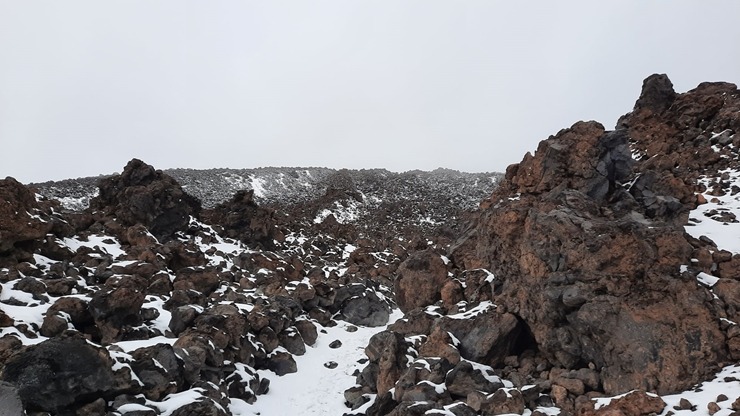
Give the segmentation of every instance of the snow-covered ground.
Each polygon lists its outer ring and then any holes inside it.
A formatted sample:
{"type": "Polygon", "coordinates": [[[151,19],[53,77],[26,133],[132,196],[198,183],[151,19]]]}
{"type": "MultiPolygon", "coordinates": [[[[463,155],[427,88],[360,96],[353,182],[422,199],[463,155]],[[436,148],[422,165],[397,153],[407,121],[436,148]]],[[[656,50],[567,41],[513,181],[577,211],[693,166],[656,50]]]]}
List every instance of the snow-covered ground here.
{"type": "MultiPolygon", "coordinates": [[[[355,384],[353,373],[365,366],[358,361],[366,357],[364,350],[372,336],[386,328],[354,326],[343,321],[337,321],[338,325],[331,327],[318,326],[319,335],[315,344],[306,348],[306,353],[302,356],[294,356],[298,368],[298,372],[278,377],[269,370],[259,370],[260,376],[271,380],[270,390],[267,394],[259,396],[257,401],[251,405],[239,400],[232,400],[231,411],[235,416],[261,415],[265,416],[292,415],[314,416],[325,415],[340,415],[349,411],[344,402],[344,391],[355,384]],[[340,348],[332,348],[328,345],[337,340],[341,342],[340,348]],[[332,361],[338,365],[332,369],[324,365],[332,361]]],[[[390,317],[389,324],[403,316],[397,308],[390,317]]]]}
{"type": "MultiPolygon", "coordinates": [[[[689,225],[685,226],[686,232],[697,238],[703,235],[713,240],[719,248],[735,253],[740,253],[740,222],[723,221],[721,216],[723,213],[732,214],[740,218],[740,193],[729,192],[721,196],[714,196],[707,193],[702,194],[708,203],[700,205],[690,213],[689,225]]],[[[699,182],[709,188],[709,184],[716,180],[721,180],[722,175],[733,185],[740,186],[740,171],[729,169],[720,172],[720,178],[702,178],[699,182]]]]}

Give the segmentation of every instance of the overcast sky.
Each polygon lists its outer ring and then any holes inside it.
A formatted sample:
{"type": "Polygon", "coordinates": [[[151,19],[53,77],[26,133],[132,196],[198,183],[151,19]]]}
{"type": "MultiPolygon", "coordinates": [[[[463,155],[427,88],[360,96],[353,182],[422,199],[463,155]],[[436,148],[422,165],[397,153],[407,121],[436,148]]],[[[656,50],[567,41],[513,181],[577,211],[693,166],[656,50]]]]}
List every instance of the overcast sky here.
{"type": "Polygon", "coordinates": [[[644,78],[653,73],[667,73],[680,93],[704,81],[740,82],[740,1],[436,1],[304,1],[20,1],[0,0],[0,177],[12,176],[24,183],[117,172],[134,156],[159,168],[192,167],[324,166],[338,168],[386,168],[397,171],[443,167],[466,171],[501,171],[535,149],[539,141],[581,119],[596,119],[611,129],[619,116],[631,110],[644,78]]]}

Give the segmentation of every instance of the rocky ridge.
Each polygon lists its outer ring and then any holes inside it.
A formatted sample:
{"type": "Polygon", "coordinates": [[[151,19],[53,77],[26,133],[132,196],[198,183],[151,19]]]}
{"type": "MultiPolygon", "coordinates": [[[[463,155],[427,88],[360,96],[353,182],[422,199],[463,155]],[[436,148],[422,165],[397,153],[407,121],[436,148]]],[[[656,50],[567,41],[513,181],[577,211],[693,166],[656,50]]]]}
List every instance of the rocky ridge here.
{"type": "MultiPolygon", "coordinates": [[[[0,299],[0,398],[9,410],[23,407],[28,414],[93,415],[257,415],[265,393],[291,395],[270,389],[283,376],[302,371],[298,363],[326,343],[327,351],[342,351],[341,337],[375,328],[358,363],[337,363],[341,354],[332,355],[320,371],[345,371],[356,379],[347,383],[338,414],[394,415],[555,414],[593,415],[706,414],[725,416],[740,411],[740,332],[736,323],[740,320],[740,246],[735,240],[740,187],[740,93],[732,83],[708,83],[678,95],[665,75],[648,77],[632,112],[622,117],[612,132],[595,122],[580,122],[541,142],[536,152],[509,168],[496,190],[489,177],[439,170],[431,173],[305,169],[274,169],[237,173],[222,170],[169,172],[132,160],[119,175],[101,178],[95,193],[83,181],[38,185],[35,191],[9,178],[0,187],[0,299]],[[68,186],[80,202],[89,197],[89,206],[80,210],[43,195],[63,195],[68,186]],[[191,195],[204,183],[211,194],[191,195]],[[480,191],[486,194],[481,204],[471,202],[480,191]],[[218,192],[220,180],[235,186],[218,192]]],[[[323,405],[305,407],[306,414],[320,414],[327,398],[313,397],[323,405]]]]}

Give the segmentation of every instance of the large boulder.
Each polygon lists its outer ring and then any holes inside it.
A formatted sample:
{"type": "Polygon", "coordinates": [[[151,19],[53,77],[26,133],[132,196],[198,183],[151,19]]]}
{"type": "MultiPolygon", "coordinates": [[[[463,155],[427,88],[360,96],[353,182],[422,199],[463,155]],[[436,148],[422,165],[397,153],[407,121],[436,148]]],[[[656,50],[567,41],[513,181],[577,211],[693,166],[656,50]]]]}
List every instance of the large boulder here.
{"type": "Polygon", "coordinates": [[[26,410],[48,412],[55,414],[64,414],[71,409],[87,402],[90,398],[103,397],[110,399],[131,389],[131,386],[120,382],[119,378],[112,370],[113,361],[106,350],[92,346],[82,336],[71,335],[49,339],[17,354],[7,362],[2,372],[2,379],[16,387],[26,410]]]}
{"type": "Polygon", "coordinates": [[[441,289],[445,282],[449,280],[447,268],[440,255],[435,253],[431,250],[425,250],[411,255],[399,266],[394,284],[394,290],[398,307],[404,312],[417,308],[431,305],[441,299],[441,289]]]}
{"type": "Polygon", "coordinates": [[[99,183],[99,195],[90,201],[90,209],[115,217],[118,224],[129,227],[139,224],[144,225],[161,243],[170,240],[177,231],[186,231],[191,217],[198,217],[201,209],[199,201],[186,193],[178,183],[170,176],[137,159],[132,159],[126,166],[121,174],[102,179],[99,183]]]}
{"type": "Polygon", "coordinates": [[[228,201],[222,203],[211,209],[203,211],[203,219],[209,224],[221,226],[226,237],[237,239],[247,244],[258,245],[266,249],[275,249],[274,241],[283,239],[277,224],[274,210],[261,207],[254,201],[254,190],[240,190],[228,201]]]}
{"type": "Polygon", "coordinates": [[[515,346],[519,343],[520,337],[527,336],[516,316],[510,313],[497,313],[494,307],[490,307],[459,316],[439,318],[438,325],[440,329],[453,335],[459,342],[458,347],[463,358],[497,367],[502,365],[505,358],[515,352],[515,346]]]}
{"type": "Polygon", "coordinates": [[[143,293],[137,290],[126,287],[120,287],[112,290],[108,289],[103,289],[94,293],[91,300],[88,305],[89,312],[98,328],[103,343],[108,343],[120,340],[120,338],[127,328],[139,325],[141,322],[141,317],[140,313],[145,297],[143,293]]]}
{"type": "Polygon", "coordinates": [[[355,283],[356,284],[344,285],[337,289],[334,301],[333,309],[339,310],[344,320],[356,325],[376,327],[384,325],[388,323],[391,308],[383,296],[373,288],[365,284],[355,283]]]}

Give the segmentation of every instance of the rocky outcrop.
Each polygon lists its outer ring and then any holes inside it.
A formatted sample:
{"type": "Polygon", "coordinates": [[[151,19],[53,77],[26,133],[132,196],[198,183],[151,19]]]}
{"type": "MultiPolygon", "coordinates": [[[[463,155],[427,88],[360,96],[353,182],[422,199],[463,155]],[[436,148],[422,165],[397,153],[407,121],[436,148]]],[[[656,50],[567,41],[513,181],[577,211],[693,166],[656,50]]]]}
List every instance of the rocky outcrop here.
{"type": "Polygon", "coordinates": [[[277,224],[274,210],[259,207],[254,200],[254,190],[241,190],[236,193],[231,200],[218,205],[215,208],[203,211],[203,218],[207,223],[222,227],[225,236],[239,240],[247,244],[259,246],[266,249],[275,249],[274,240],[281,241],[284,237],[277,224]]]}
{"type": "Polygon", "coordinates": [[[163,242],[172,239],[175,232],[187,230],[191,216],[198,217],[200,213],[200,204],[197,199],[187,194],[173,178],[137,159],[133,159],[126,166],[121,174],[102,179],[99,184],[100,194],[90,201],[90,209],[115,218],[118,224],[128,227],[140,224],[146,226],[150,233],[163,242]]]}
{"type": "MultiPolygon", "coordinates": [[[[728,355],[711,293],[696,283],[692,275],[682,273],[682,266],[691,264],[693,247],[682,227],[696,201],[690,181],[696,175],[673,171],[672,177],[657,176],[651,163],[632,161],[629,146],[640,132],[624,127],[633,124],[636,117],[655,118],[657,113],[674,112],[672,120],[684,118],[675,106],[689,99],[673,94],[670,82],[664,75],[647,78],[633,115],[622,118],[622,128],[608,133],[596,122],[580,122],[540,143],[535,155],[527,154],[521,163],[509,167],[504,181],[491,197],[476,226],[453,250],[454,263],[464,268],[486,267],[502,282],[501,293],[493,300],[521,319],[532,333],[538,349],[555,367],[575,369],[593,366],[600,370],[601,386],[608,395],[639,389],[668,393],[683,390],[712,374],[728,355]]],[[[675,138],[664,137],[665,143],[680,142],[675,138]]],[[[706,112],[683,108],[691,113],[706,112]]]]}
{"type": "Polygon", "coordinates": [[[44,206],[38,202],[33,192],[13,178],[9,177],[0,181],[0,265],[4,258],[23,261],[28,259],[34,248],[39,245],[39,240],[46,236],[53,228],[53,221],[50,216],[48,203],[44,206]]]}
{"type": "Polygon", "coordinates": [[[481,216],[479,224],[454,252],[454,261],[460,265],[489,268],[503,283],[501,294],[495,300],[526,323],[542,353],[557,367],[573,369],[594,365],[600,369],[603,388],[607,394],[616,394],[638,388],[666,393],[685,389],[711,374],[726,357],[726,350],[709,293],[681,274],[680,267],[690,263],[692,248],[680,227],[673,224],[673,217],[689,210],[679,203],[677,212],[665,211],[662,216],[648,215],[647,210],[621,183],[632,176],[626,131],[606,132],[597,123],[578,123],[541,143],[535,156],[527,155],[521,163],[508,169],[506,179],[491,198],[491,205],[481,216]]]}

